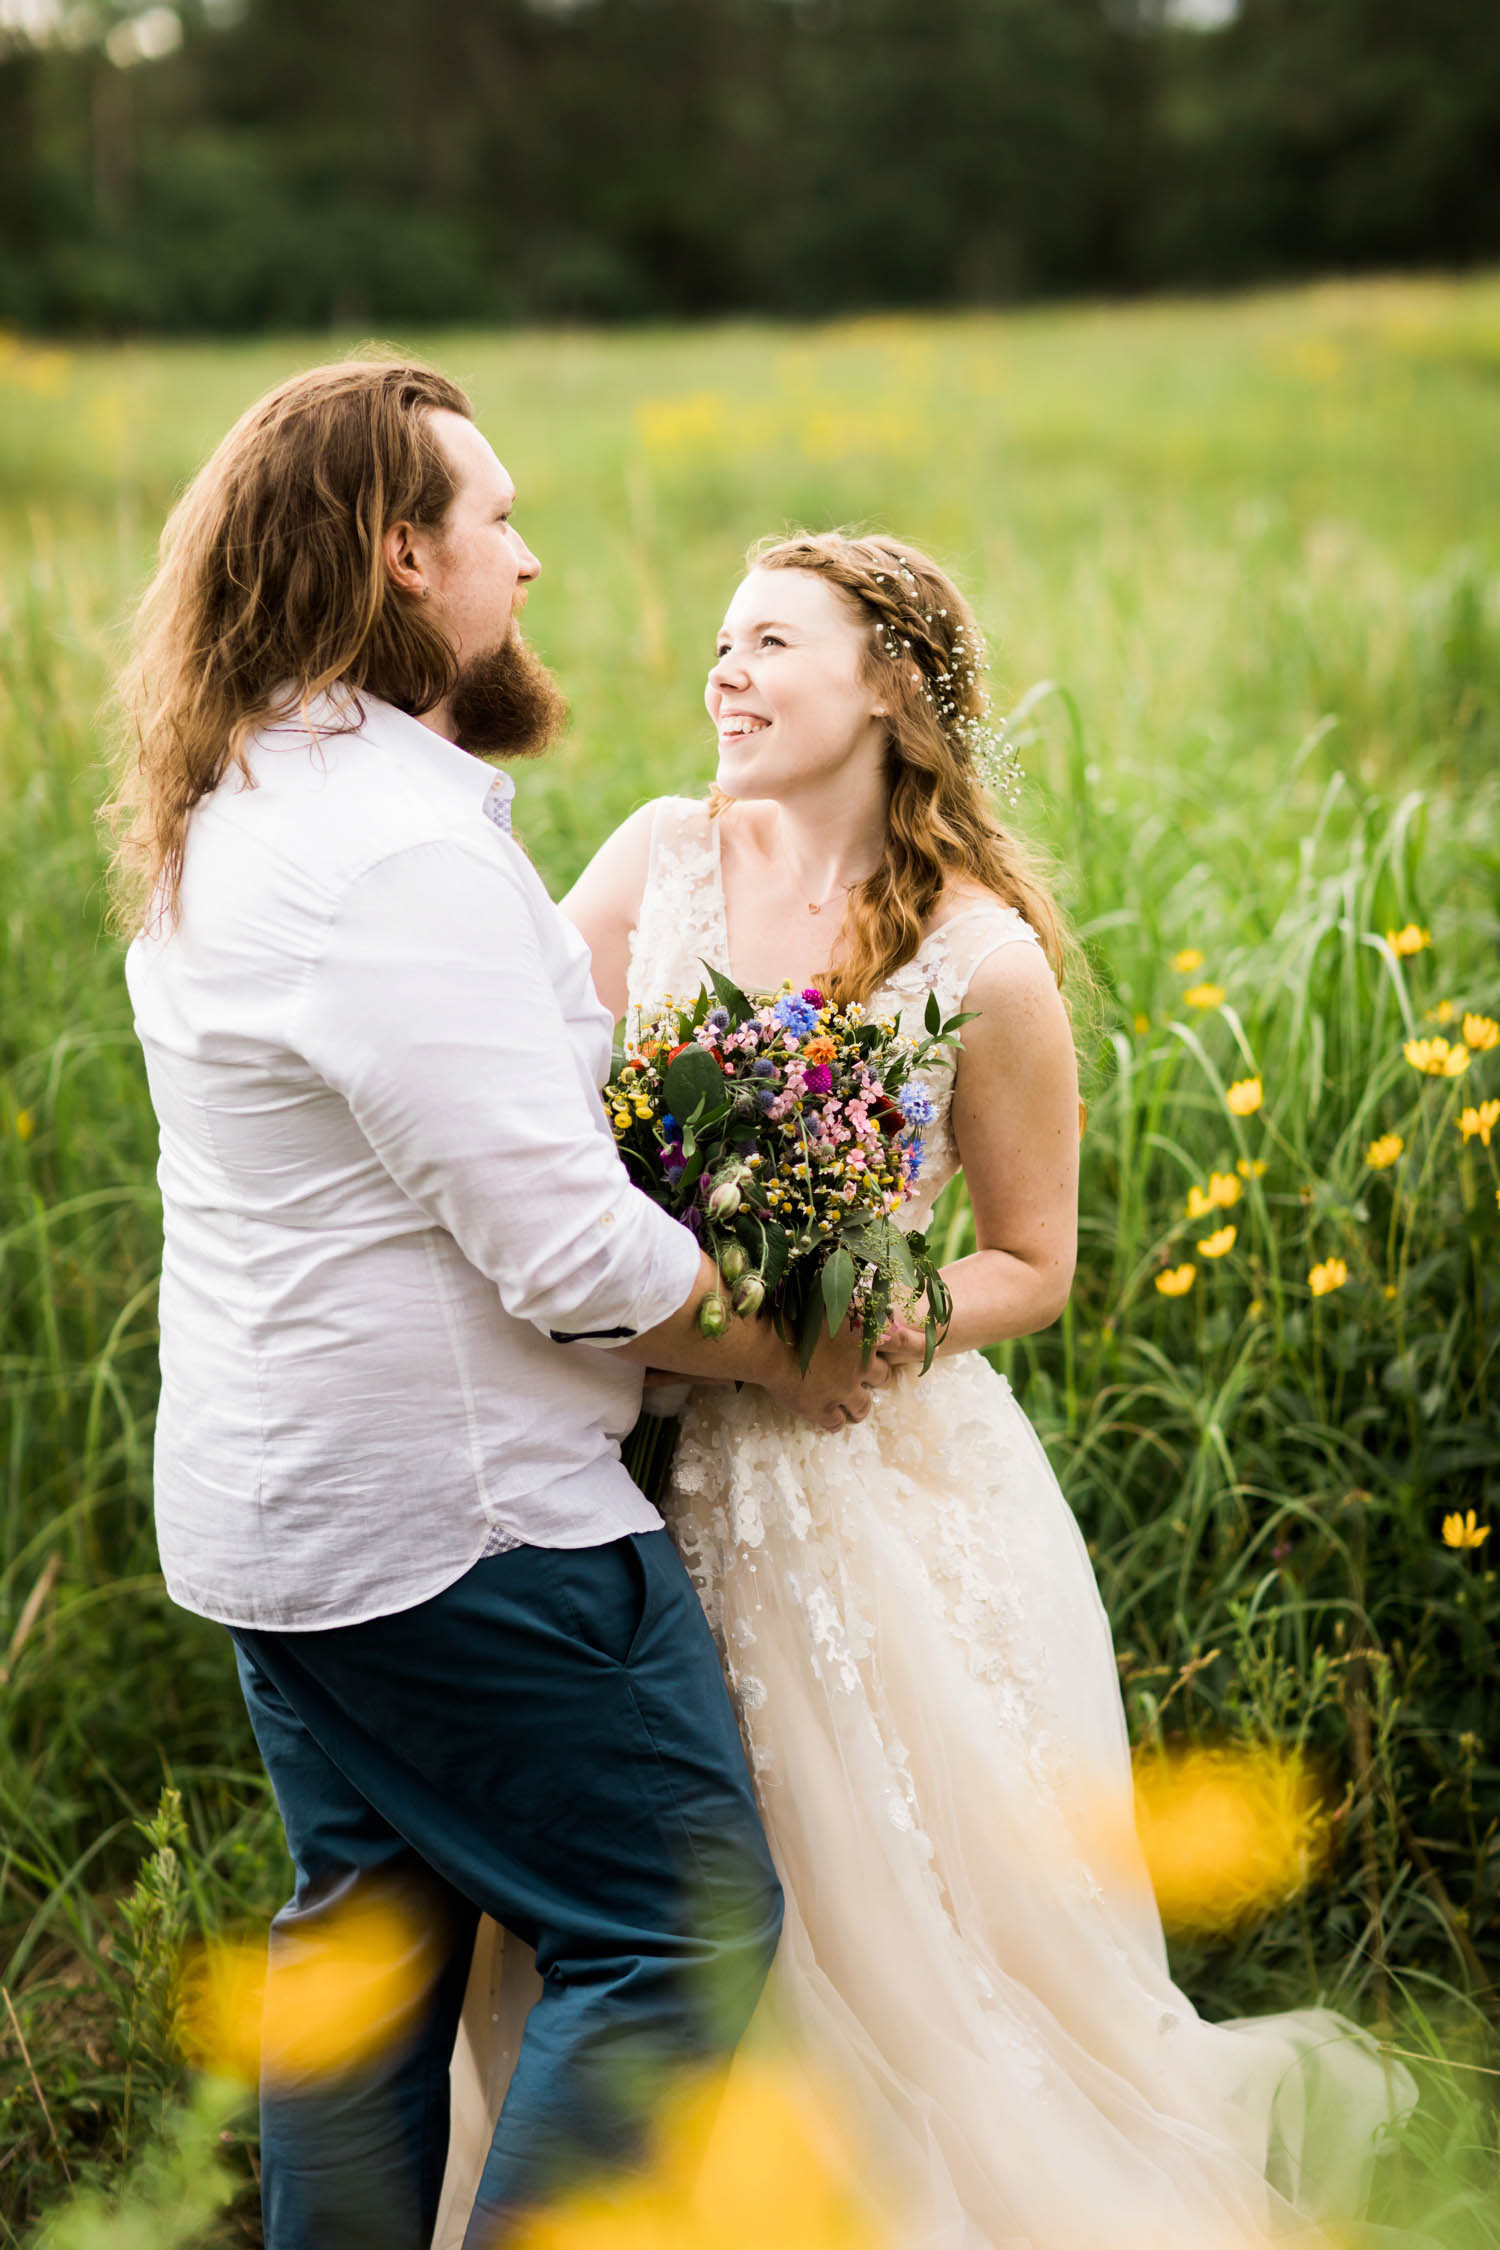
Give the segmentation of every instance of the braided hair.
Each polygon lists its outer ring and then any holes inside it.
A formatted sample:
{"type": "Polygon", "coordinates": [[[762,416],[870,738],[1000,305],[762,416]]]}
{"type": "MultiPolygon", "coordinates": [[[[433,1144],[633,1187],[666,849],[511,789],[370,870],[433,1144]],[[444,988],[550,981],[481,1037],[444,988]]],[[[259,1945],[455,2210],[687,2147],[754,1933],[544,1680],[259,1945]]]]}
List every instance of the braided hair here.
{"type": "MultiPolygon", "coordinates": [[[[865,1001],[917,953],[930,917],[950,877],[966,877],[1021,913],[1034,930],[1060,985],[1068,968],[1081,968],[1078,952],[1032,853],[995,818],[986,795],[990,786],[1014,795],[1015,763],[988,719],[983,639],[969,606],[945,571],[919,550],[887,539],[827,532],[763,541],[747,556],[747,568],[798,570],[821,576],[837,589],[868,634],[865,675],[887,709],[889,806],[883,857],[875,871],[851,891],[836,954],[818,980],[837,1002],[865,1001]]],[[[716,788],[709,803],[716,815],[733,800],[716,788]]]]}

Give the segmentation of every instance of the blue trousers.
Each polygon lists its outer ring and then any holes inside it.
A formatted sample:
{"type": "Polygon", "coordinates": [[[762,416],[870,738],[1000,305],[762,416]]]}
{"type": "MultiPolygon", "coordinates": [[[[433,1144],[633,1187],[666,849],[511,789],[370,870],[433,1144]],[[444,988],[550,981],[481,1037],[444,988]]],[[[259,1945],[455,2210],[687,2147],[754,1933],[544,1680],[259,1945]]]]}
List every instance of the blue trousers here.
{"type": "Polygon", "coordinates": [[[416,1895],[431,1979],[421,2024],[400,2046],[322,2084],[262,2089],[262,2187],[267,2250],[423,2250],[431,2235],[448,2144],[448,2069],[480,1910],[534,1947],[543,1982],[485,2169],[465,2250],[492,2250],[519,2217],[595,2169],[630,2164],[660,2070],[727,2054],[748,2022],[780,1936],[781,1900],[711,1632],[669,1535],[660,1530],[581,1550],[522,1548],[482,1561],[440,1595],[413,1608],[349,1627],[303,1632],[234,1631],[240,1679],[296,1864],[296,1893],[272,1924],[272,1956],[337,1905],[395,1883],[416,1895]]]}

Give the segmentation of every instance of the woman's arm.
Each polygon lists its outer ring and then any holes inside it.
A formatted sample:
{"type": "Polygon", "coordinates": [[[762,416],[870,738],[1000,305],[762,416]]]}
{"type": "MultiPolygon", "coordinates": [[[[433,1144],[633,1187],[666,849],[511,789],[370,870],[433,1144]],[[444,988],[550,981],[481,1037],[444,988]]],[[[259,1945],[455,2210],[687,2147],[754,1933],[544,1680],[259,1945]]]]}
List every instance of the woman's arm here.
{"type": "MultiPolygon", "coordinates": [[[[962,1004],[978,1018],[964,1029],[953,1098],[952,1127],[973,1210],[977,1249],[943,1270],[953,1298],[953,1316],[942,1350],[951,1352],[977,1348],[1042,1329],[1059,1317],[1069,1295],[1076,1260],[1079,1117],[1076,1060],[1070,1024],[1051,970],[1039,948],[1017,942],[998,949],[980,963],[962,1004]]],[[[894,1323],[880,1351],[891,1363],[922,1360],[925,1339],[920,1330],[894,1323]]]]}
{"type": "Polygon", "coordinates": [[[617,1023],[627,1011],[630,940],[637,921],[648,874],[652,828],[656,807],[655,799],[633,812],[603,843],[560,903],[561,909],[577,927],[591,950],[593,980],[599,997],[617,1023]]]}

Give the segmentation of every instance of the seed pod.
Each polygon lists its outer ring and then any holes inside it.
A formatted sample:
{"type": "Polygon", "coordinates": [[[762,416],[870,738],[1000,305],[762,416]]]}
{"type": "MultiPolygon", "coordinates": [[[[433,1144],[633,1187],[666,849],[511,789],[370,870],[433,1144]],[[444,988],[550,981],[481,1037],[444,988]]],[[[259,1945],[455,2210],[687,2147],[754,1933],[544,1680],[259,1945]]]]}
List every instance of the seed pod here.
{"type": "Polygon", "coordinates": [[[718,1262],[721,1274],[726,1281],[732,1284],[738,1282],[746,1272],[748,1263],[747,1255],[740,1244],[732,1241],[720,1255],[718,1262]]]}
{"type": "Polygon", "coordinates": [[[713,1189],[708,1201],[707,1210],[710,1220],[719,1223],[733,1219],[739,1210],[741,1199],[740,1187],[733,1179],[723,1181],[713,1189]]]}
{"type": "Polygon", "coordinates": [[[716,1338],[724,1335],[729,1325],[729,1310],[723,1297],[715,1293],[706,1297],[701,1305],[698,1317],[698,1326],[703,1336],[716,1338]]]}
{"type": "Polygon", "coordinates": [[[765,1296],[765,1285],[759,1274],[750,1273],[744,1276],[734,1289],[732,1300],[734,1312],[743,1318],[759,1312],[765,1296]]]}

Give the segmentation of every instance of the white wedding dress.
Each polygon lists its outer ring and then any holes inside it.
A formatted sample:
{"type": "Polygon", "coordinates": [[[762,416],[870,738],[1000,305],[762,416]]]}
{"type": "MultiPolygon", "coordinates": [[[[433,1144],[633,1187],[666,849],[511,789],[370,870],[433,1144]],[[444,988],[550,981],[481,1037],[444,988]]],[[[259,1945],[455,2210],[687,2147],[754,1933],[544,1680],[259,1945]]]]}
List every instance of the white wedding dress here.
{"type": "MultiPolygon", "coordinates": [[[[1411,2104],[1410,2082],[1342,2018],[1322,2010],[1215,2027],[1171,1983],[1155,1901],[1133,1840],[1129,1752],[1110,1633],[1083,1540],[1040,1444],[1004,1377],[973,1351],[939,1358],[925,1379],[902,1369],[863,1424],[827,1435],[797,1421],[754,1388],[699,1388],[686,1408],[665,1513],[719,1640],[788,1907],[768,2000],[852,2119],[901,2250],[1240,2250],[1355,2210],[1382,2125],[1411,2104]]],[[[704,960],[729,965],[716,829],[701,801],[663,800],[631,963],[631,1006],[697,992],[704,960]]],[[[454,2072],[454,2134],[437,2250],[458,2244],[535,1982],[527,1955],[488,1926],[477,1955],[454,2072]]],[[[953,1015],[979,962],[1000,945],[1037,942],[1017,913],[995,902],[959,911],[870,1003],[918,1035],[928,991],[953,1015]]],[[[902,1222],[920,1227],[957,1164],[947,1125],[952,1074],[936,1066],[924,1078],[935,1107],[920,1192],[902,1222]]]]}

